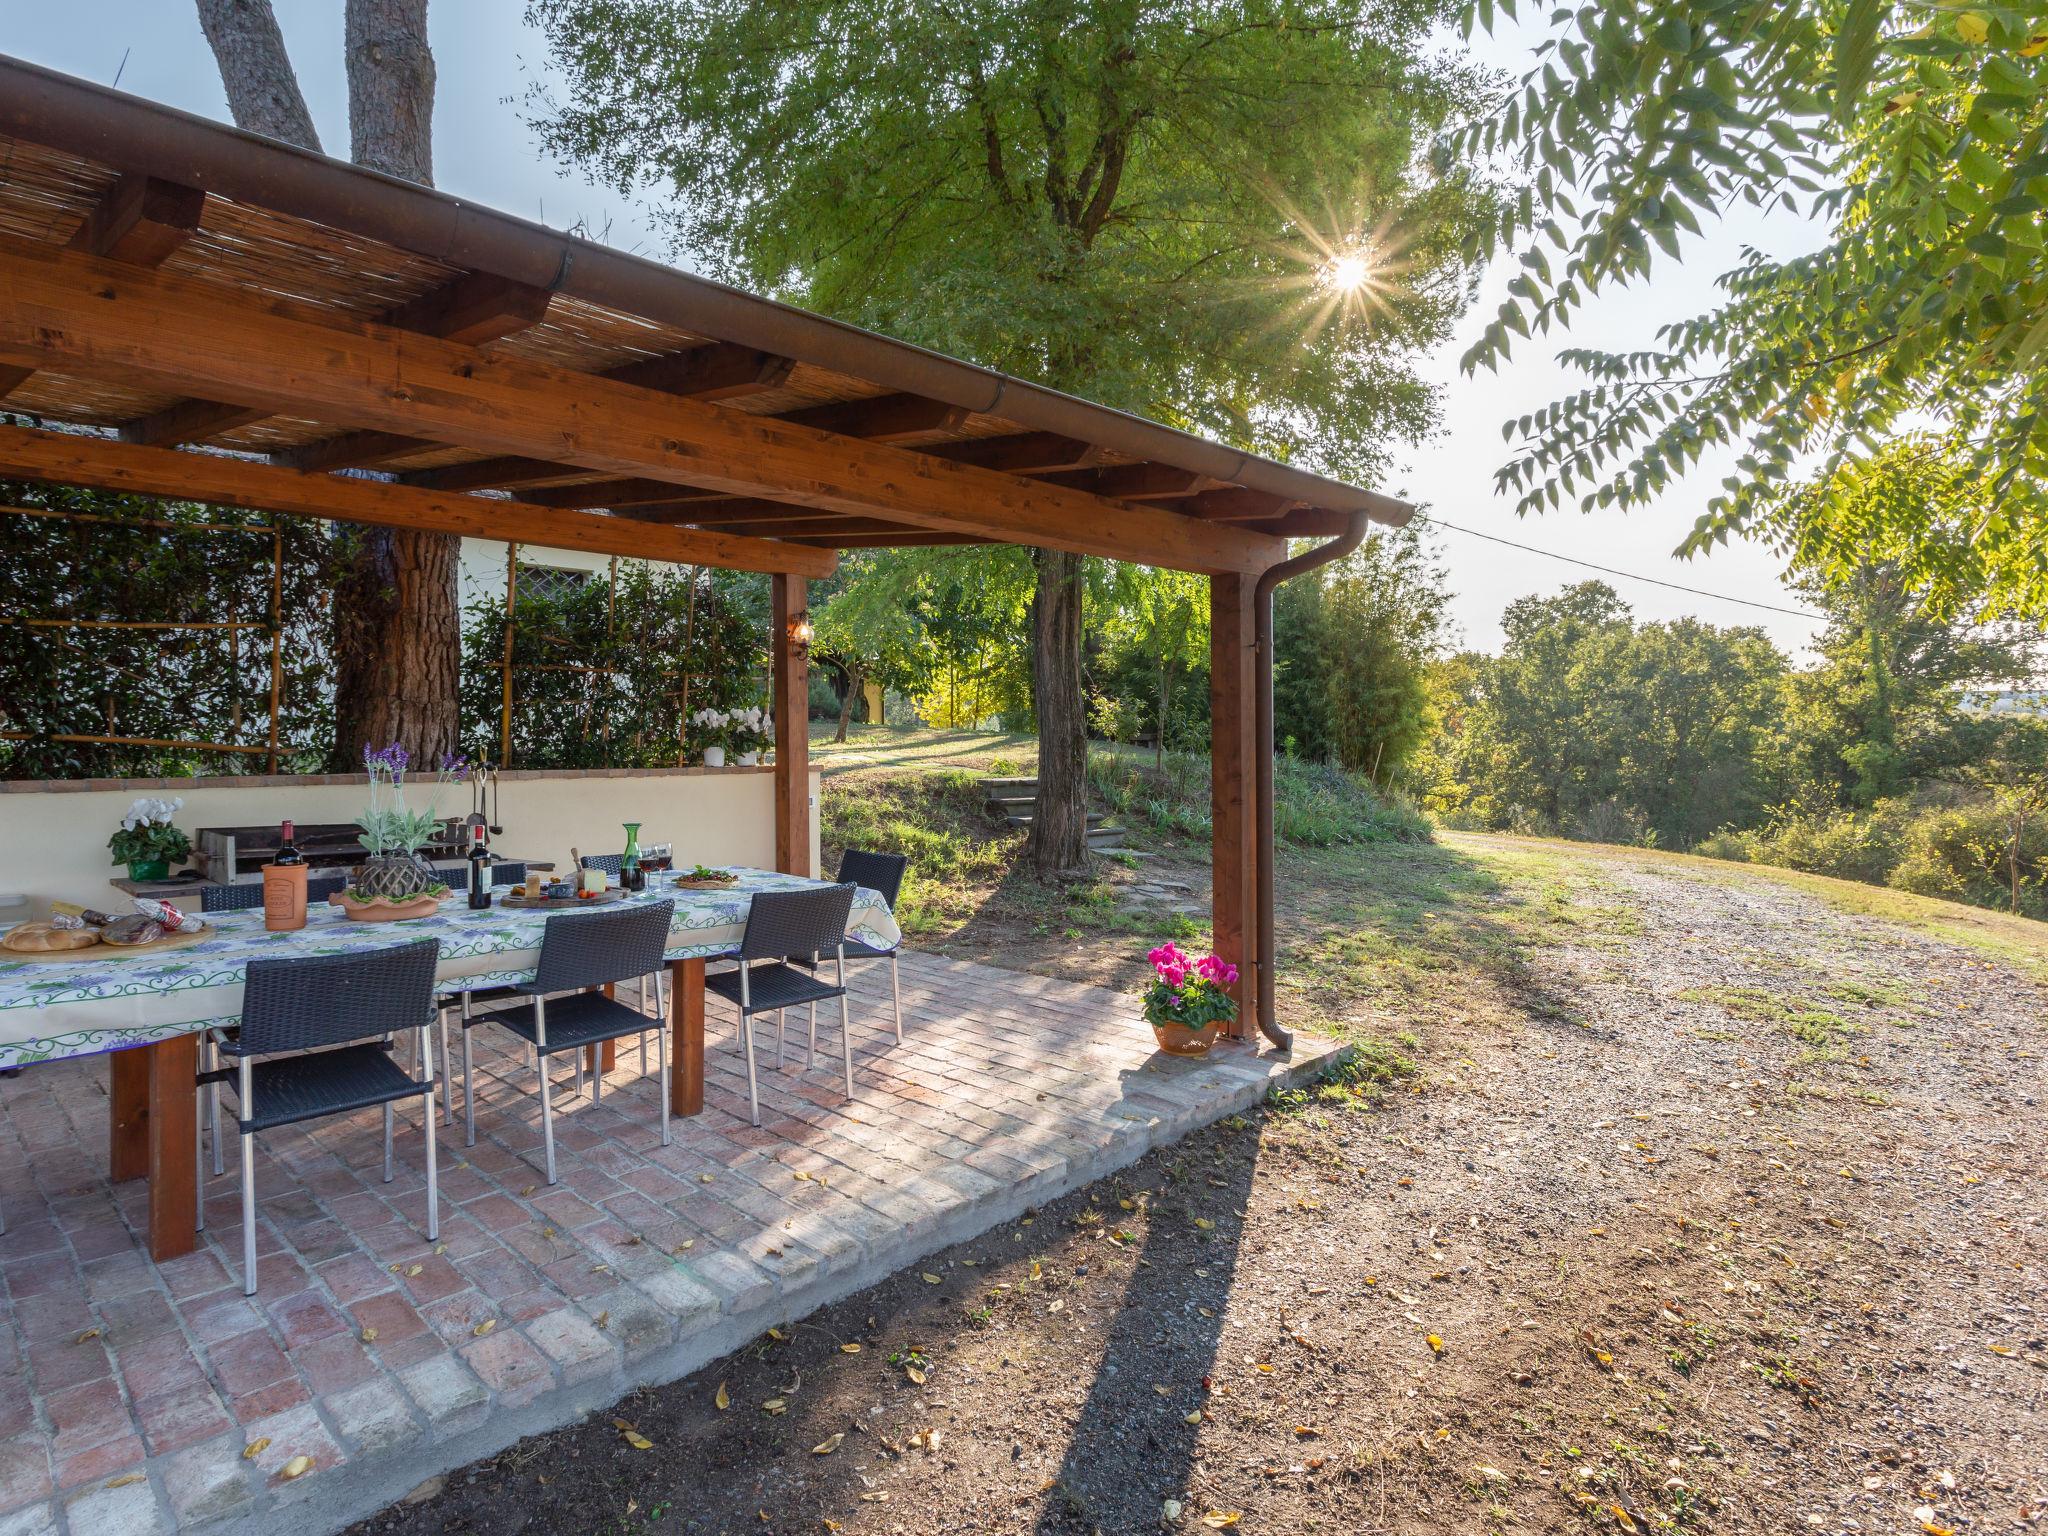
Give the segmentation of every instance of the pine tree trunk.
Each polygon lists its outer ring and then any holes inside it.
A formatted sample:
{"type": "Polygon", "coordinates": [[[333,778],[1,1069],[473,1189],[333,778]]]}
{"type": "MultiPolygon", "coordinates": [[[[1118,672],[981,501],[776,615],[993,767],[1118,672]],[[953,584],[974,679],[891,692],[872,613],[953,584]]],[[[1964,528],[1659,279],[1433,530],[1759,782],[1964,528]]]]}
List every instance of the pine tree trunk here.
{"type": "MultiPolygon", "coordinates": [[[[336,594],[336,759],[352,765],[363,746],[401,742],[422,762],[455,750],[460,734],[459,701],[460,632],[458,578],[460,540],[457,536],[403,529],[352,529],[353,559],[336,594]]],[[[432,185],[432,117],[436,76],[427,36],[427,0],[347,0],[345,28],[352,158],[357,164],[427,185],[432,185]]]]}
{"type": "Polygon", "coordinates": [[[358,164],[425,185],[432,185],[432,122],[436,74],[427,34],[427,0],[347,0],[345,34],[352,158],[358,164]]]}
{"type": "Polygon", "coordinates": [[[457,585],[459,538],[402,530],[355,528],[345,532],[353,548],[336,588],[334,609],[336,757],[339,766],[354,766],[364,747],[403,743],[417,762],[430,763],[456,750],[460,733],[457,709],[460,637],[457,585]]]}
{"type": "Polygon", "coordinates": [[[203,31],[218,62],[233,120],[240,127],[316,153],[322,148],[287,53],[270,0],[196,0],[203,31]]]}
{"type": "Polygon", "coordinates": [[[1032,551],[1038,579],[1032,605],[1034,633],[1032,671],[1039,744],[1037,801],[1025,853],[1033,870],[1042,880],[1081,870],[1087,865],[1085,704],[1082,687],[1083,557],[1072,553],[1040,549],[1032,551]]]}
{"type": "MultiPolygon", "coordinates": [[[[336,672],[334,766],[355,767],[364,746],[400,742],[425,763],[455,748],[459,735],[460,626],[457,575],[460,540],[453,535],[358,527],[341,532],[349,557],[337,584],[333,617],[336,672]]],[[[431,186],[435,70],[427,35],[427,0],[347,0],[344,26],[353,160],[370,168],[431,186]]],[[[216,58],[236,124],[318,152],[320,148],[269,0],[196,0],[200,19],[216,58]]]]}

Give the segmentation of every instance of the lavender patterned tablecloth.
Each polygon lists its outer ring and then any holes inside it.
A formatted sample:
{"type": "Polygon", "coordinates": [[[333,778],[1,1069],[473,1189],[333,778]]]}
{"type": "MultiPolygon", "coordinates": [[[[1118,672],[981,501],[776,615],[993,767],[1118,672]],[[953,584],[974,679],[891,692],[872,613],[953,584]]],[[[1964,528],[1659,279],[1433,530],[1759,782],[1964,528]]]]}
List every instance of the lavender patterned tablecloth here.
{"type": "MultiPolygon", "coordinates": [[[[447,990],[459,991],[531,979],[548,913],[501,907],[472,913],[458,892],[430,917],[383,924],[351,923],[336,907],[316,907],[303,931],[269,932],[259,910],[209,914],[217,934],[184,948],[123,958],[110,949],[104,959],[51,965],[0,954],[0,1068],[116,1050],[191,1031],[238,1015],[246,965],[253,960],[363,951],[432,936],[441,942],[439,974],[447,990]]],[[[727,953],[739,943],[754,892],[795,889],[820,883],[764,870],[737,867],[738,885],[718,892],[664,888],[628,897],[633,902],[675,900],[667,958],[705,958],[727,953]]],[[[876,947],[894,947],[901,933],[881,894],[861,887],[855,897],[846,933],[876,947]]]]}

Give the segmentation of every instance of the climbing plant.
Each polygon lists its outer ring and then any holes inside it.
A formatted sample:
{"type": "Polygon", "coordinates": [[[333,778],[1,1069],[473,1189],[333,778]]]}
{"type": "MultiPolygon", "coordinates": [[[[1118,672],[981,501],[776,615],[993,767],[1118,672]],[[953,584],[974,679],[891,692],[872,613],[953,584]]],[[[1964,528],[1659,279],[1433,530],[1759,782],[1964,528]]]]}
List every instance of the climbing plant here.
{"type": "Polygon", "coordinates": [[[58,487],[0,482],[0,778],[57,778],[256,773],[268,771],[273,677],[272,626],[276,626],[277,771],[317,770],[329,753],[332,734],[332,661],[328,637],[332,577],[339,541],[323,523],[256,512],[58,487]]]}

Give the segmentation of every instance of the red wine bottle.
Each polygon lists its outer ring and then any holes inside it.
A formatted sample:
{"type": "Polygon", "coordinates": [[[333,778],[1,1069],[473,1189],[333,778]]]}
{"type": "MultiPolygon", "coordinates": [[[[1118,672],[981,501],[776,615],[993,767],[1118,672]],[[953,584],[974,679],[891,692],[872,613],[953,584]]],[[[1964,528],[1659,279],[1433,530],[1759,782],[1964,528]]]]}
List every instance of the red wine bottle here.
{"type": "Polygon", "coordinates": [[[305,863],[304,857],[294,843],[294,823],[290,818],[281,822],[280,845],[273,863],[280,866],[299,865],[305,863]]]}

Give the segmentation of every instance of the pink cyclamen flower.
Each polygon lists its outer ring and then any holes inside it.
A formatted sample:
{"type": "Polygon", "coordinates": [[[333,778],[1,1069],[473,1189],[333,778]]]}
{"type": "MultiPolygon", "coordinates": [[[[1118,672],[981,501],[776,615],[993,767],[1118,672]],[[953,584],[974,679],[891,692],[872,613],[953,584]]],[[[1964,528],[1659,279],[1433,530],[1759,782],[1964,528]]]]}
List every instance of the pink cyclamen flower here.
{"type": "Polygon", "coordinates": [[[1183,965],[1177,963],[1160,966],[1160,975],[1173,990],[1178,991],[1186,982],[1188,975],[1187,968],[1183,965]]]}

